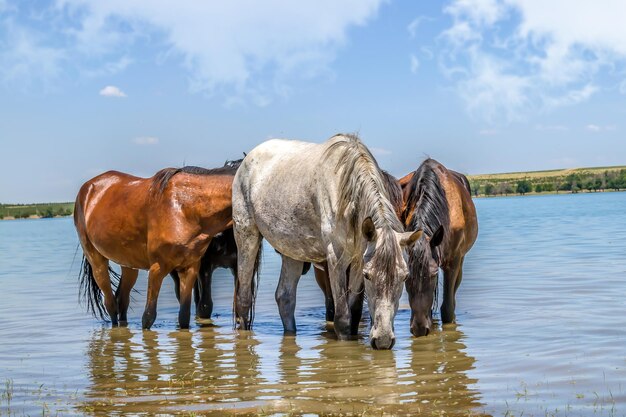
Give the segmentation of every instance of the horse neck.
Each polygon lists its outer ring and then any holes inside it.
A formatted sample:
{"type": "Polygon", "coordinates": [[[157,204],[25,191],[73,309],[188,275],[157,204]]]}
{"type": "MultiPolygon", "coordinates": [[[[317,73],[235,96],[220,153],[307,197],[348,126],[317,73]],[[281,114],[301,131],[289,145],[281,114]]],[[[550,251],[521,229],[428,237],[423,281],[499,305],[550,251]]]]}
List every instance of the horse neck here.
{"type": "Polygon", "coordinates": [[[422,229],[428,237],[432,236],[440,225],[444,227],[444,238],[441,247],[441,251],[445,250],[446,243],[449,238],[449,207],[446,194],[439,178],[440,183],[440,187],[436,188],[430,188],[427,190],[416,190],[413,192],[421,192],[422,194],[415,205],[410,210],[412,217],[409,225],[406,225],[414,230],[422,229]]]}

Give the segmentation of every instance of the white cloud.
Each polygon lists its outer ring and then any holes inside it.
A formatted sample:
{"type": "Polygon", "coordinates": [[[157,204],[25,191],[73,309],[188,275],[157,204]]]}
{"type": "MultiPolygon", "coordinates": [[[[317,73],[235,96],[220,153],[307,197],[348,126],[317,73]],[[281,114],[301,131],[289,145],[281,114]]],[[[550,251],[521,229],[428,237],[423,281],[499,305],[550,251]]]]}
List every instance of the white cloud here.
{"type": "Polygon", "coordinates": [[[59,76],[61,72],[61,64],[67,57],[64,51],[46,45],[43,39],[35,33],[14,23],[10,17],[0,21],[6,37],[3,42],[0,38],[0,79],[3,83],[7,84],[26,79],[28,85],[39,84],[46,86],[49,81],[59,76]]]}
{"type": "Polygon", "coordinates": [[[159,139],[156,137],[144,136],[142,137],[137,137],[132,140],[134,144],[141,145],[155,145],[159,143],[159,139]]]}
{"type": "Polygon", "coordinates": [[[115,86],[105,86],[99,93],[100,95],[106,97],[119,98],[123,98],[127,97],[125,93],[122,90],[115,86]]]}
{"type": "Polygon", "coordinates": [[[159,59],[178,61],[190,74],[190,89],[211,94],[220,93],[226,96],[245,96],[262,105],[276,95],[288,94],[290,81],[296,78],[311,78],[326,74],[338,48],[345,44],[348,30],[352,27],[366,24],[377,12],[382,0],[356,0],[337,2],[332,0],[301,2],[274,0],[263,2],[240,0],[225,2],[201,2],[193,0],[178,1],[175,8],[167,1],[139,0],[135,1],[117,0],[94,2],[86,0],[56,0],[57,13],[70,13],[79,20],[68,33],[75,41],[79,50],[108,57],[118,58],[116,51],[124,51],[134,43],[150,41],[166,52],[159,59]]]}
{"type": "Polygon", "coordinates": [[[617,130],[615,125],[610,125],[602,126],[595,124],[589,124],[585,126],[585,130],[595,133],[605,131],[613,131],[617,130]]]}
{"type": "Polygon", "coordinates": [[[586,128],[588,131],[597,132],[601,131],[603,129],[599,126],[594,124],[588,124],[586,127],[586,128]]]}
{"type": "Polygon", "coordinates": [[[413,74],[415,74],[417,73],[419,69],[420,63],[418,59],[415,55],[411,54],[410,59],[410,69],[413,74]]]}
{"type": "Polygon", "coordinates": [[[622,93],[626,92],[626,83],[620,83],[626,62],[626,27],[623,23],[623,17],[626,13],[626,3],[619,0],[602,0],[595,2],[573,2],[565,0],[453,0],[443,11],[452,18],[452,24],[438,37],[441,44],[439,59],[443,72],[453,80],[470,113],[477,114],[491,122],[505,123],[526,118],[529,114],[580,103],[588,100],[601,89],[599,85],[605,77],[621,76],[617,83],[622,93]]]}
{"type": "Polygon", "coordinates": [[[373,155],[378,156],[383,156],[392,154],[392,151],[385,148],[375,147],[370,147],[370,149],[373,155]]]}
{"type": "Polygon", "coordinates": [[[407,29],[411,38],[415,38],[417,34],[417,31],[422,22],[426,21],[430,21],[434,20],[433,18],[426,16],[419,16],[412,21],[410,23],[407,27],[407,29]]]}

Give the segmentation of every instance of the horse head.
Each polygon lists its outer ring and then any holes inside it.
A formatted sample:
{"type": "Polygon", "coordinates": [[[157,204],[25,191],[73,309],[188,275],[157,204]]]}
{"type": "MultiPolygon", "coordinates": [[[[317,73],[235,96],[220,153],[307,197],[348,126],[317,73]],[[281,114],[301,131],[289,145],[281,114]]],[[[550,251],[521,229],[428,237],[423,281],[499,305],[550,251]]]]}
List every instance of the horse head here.
{"type": "Polygon", "coordinates": [[[425,236],[417,241],[410,251],[409,256],[409,261],[410,277],[407,281],[406,286],[411,308],[411,315],[410,330],[415,337],[428,335],[432,327],[432,311],[438,283],[438,273],[441,260],[439,252],[437,249],[444,237],[444,228],[441,226],[430,236],[425,236]]]}
{"type": "Polygon", "coordinates": [[[397,311],[403,285],[408,276],[409,271],[407,266],[405,249],[412,247],[422,234],[421,230],[410,232],[397,232],[389,227],[376,228],[372,219],[368,217],[362,222],[362,232],[366,242],[366,247],[363,258],[363,268],[364,284],[372,323],[370,333],[370,343],[374,349],[391,349],[395,342],[393,321],[397,311]]]}

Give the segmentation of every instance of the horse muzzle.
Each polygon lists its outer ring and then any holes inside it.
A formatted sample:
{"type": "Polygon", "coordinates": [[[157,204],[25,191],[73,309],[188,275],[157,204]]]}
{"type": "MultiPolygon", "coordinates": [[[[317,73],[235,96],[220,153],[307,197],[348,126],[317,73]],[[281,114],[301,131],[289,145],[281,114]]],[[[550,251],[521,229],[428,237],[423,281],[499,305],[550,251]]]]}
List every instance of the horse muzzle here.
{"type": "Polygon", "coordinates": [[[426,336],[431,332],[432,326],[432,319],[426,318],[421,320],[411,320],[410,330],[413,336],[417,337],[426,336]]]}
{"type": "Polygon", "coordinates": [[[391,334],[386,334],[379,336],[374,336],[370,338],[370,343],[372,347],[377,350],[392,349],[395,344],[395,338],[392,332],[391,334]]]}

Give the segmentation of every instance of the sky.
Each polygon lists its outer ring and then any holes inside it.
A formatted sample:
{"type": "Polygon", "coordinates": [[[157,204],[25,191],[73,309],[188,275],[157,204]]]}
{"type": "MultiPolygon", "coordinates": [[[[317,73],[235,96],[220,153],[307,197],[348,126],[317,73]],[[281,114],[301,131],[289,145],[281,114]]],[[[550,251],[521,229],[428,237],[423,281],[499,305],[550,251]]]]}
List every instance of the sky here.
{"type": "Polygon", "coordinates": [[[458,171],[471,174],[626,164],[626,65],[626,3],[621,0],[574,1],[506,0],[388,1],[373,0],[259,1],[69,0],[42,1],[0,0],[0,203],[72,201],[83,181],[111,169],[149,177],[161,168],[181,165],[220,166],[227,160],[239,158],[259,143],[274,137],[321,142],[339,132],[356,132],[371,149],[381,166],[398,177],[414,170],[427,155],[458,171]]]}

